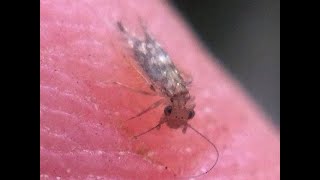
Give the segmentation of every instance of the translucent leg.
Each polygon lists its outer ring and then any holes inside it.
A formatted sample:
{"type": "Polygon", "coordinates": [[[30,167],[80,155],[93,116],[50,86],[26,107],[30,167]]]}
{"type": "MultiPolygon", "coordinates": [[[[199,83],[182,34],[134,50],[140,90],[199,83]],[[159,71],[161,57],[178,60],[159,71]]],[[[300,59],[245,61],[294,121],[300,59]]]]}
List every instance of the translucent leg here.
{"type": "Polygon", "coordinates": [[[141,136],[155,129],[160,129],[161,125],[167,121],[164,119],[162,119],[157,125],[151,128],[146,131],[134,136],[133,138],[136,139],[141,136]]]}
{"type": "Polygon", "coordinates": [[[149,92],[134,88],[133,88],[129,86],[119,82],[114,81],[112,82],[105,82],[108,84],[112,84],[120,86],[127,89],[135,92],[138,93],[150,96],[156,96],[158,95],[154,92],[149,92]]]}
{"type": "Polygon", "coordinates": [[[188,125],[187,127],[187,125],[184,125],[182,131],[185,135],[188,125]]]}
{"type": "Polygon", "coordinates": [[[165,99],[161,99],[157,101],[152,104],[147,108],[138,114],[128,119],[129,120],[136,118],[151,110],[156,108],[165,102],[165,99]]]}

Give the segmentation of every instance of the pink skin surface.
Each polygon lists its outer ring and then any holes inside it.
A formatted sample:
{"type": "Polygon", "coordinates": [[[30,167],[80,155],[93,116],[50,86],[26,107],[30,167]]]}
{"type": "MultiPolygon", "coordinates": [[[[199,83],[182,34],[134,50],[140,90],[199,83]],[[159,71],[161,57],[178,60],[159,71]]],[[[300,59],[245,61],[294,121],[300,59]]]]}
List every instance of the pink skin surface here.
{"type": "Polygon", "coordinates": [[[258,179],[280,179],[280,136],[278,130],[273,127],[258,107],[245,94],[238,84],[223,70],[209,53],[203,48],[190,29],[169,5],[162,1],[140,0],[73,0],[41,0],[40,38],[40,98],[40,179],[174,179],[174,174],[181,176],[190,176],[198,174],[209,168],[217,157],[216,152],[205,140],[190,129],[184,135],[181,129],[170,129],[166,125],[134,140],[131,137],[156,125],[163,112],[163,105],[138,118],[129,121],[125,120],[138,113],[160,98],[139,94],[118,86],[104,83],[110,81],[117,81],[142,90],[149,91],[149,86],[134,68],[130,64],[132,57],[123,36],[117,29],[115,24],[119,19],[131,31],[141,36],[140,17],[145,23],[149,31],[162,45],[179,69],[193,77],[191,93],[196,99],[196,115],[189,123],[218,146],[220,154],[218,163],[213,170],[198,179],[233,179],[237,180],[258,179]]]}

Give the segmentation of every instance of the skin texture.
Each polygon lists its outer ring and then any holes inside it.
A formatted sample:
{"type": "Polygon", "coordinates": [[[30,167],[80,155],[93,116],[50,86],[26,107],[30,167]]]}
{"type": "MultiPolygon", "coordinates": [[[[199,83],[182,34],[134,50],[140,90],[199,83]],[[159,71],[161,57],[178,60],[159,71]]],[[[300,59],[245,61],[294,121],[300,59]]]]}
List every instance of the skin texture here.
{"type": "Polygon", "coordinates": [[[131,32],[142,35],[139,18],[144,21],[149,31],[168,53],[175,64],[185,73],[192,76],[193,82],[190,90],[195,99],[196,115],[189,123],[214,143],[219,150],[220,156],[219,162],[213,170],[198,179],[280,179],[280,142],[278,130],[273,127],[259,108],[245,94],[238,84],[234,81],[202,46],[190,29],[169,5],[162,1],[139,0],[135,1],[113,0],[83,0],[75,1],[59,0],[55,1],[41,0],[40,39],[40,149],[40,175],[41,179],[172,179],[176,176],[190,176],[198,174],[209,168],[217,157],[216,151],[205,140],[190,129],[184,134],[181,129],[171,129],[163,125],[160,130],[154,130],[134,140],[132,137],[156,125],[163,113],[164,105],[136,119],[125,121],[140,112],[160,98],[140,94],[105,82],[116,81],[141,90],[150,91],[149,85],[130,64],[132,57],[125,41],[116,26],[116,21],[120,20],[131,32]]]}

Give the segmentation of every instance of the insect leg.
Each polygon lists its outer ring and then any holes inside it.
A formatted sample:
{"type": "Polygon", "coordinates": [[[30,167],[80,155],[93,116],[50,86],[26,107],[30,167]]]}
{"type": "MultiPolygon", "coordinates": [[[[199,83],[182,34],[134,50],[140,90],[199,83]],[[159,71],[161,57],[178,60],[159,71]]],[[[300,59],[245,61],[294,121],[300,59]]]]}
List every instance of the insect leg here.
{"type": "Polygon", "coordinates": [[[138,114],[128,119],[129,120],[136,118],[151,110],[156,108],[165,102],[165,99],[161,99],[157,101],[152,104],[147,108],[138,114]]]}
{"type": "Polygon", "coordinates": [[[184,81],[187,81],[185,82],[187,87],[191,86],[193,79],[192,78],[188,78],[184,81]]]}
{"type": "Polygon", "coordinates": [[[141,136],[155,129],[159,129],[162,124],[166,122],[166,120],[161,120],[157,125],[151,128],[146,131],[134,136],[133,138],[136,139],[141,136]]]}
{"type": "Polygon", "coordinates": [[[168,120],[162,117],[160,120],[159,125],[157,128],[158,130],[162,127],[160,126],[168,120]]]}
{"type": "Polygon", "coordinates": [[[119,82],[114,81],[112,82],[106,82],[108,83],[120,86],[127,89],[135,92],[138,93],[151,96],[157,96],[157,95],[156,93],[144,91],[139,89],[133,88],[127,85],[123,84],[119,82]]]}
{"type": "Polygon", "coordinates": [[[183,72],[181,72],[182,76],[185,80],[185,85],[188,87],[190,87],[193,81],[193,80],[192,76],[183,72]]]}
{"type": "Polygon", "coordinates": [[[182,131],[185,135],[188,125],[187,127],[187,125],[184,125],[182,131]]]}

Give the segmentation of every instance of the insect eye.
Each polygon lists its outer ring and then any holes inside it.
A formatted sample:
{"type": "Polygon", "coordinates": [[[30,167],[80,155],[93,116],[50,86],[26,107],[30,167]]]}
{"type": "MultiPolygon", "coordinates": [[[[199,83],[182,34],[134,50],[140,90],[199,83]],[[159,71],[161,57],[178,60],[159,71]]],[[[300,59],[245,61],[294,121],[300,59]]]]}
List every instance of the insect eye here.
{"type": "Polygon", "coordinates": [[[194,110],[190,110],[192,111],[189,111],[188,119],[190,119],[194,117],[195,115],[195,114],[194,110]]]}
{"type": "Polygon", "coordinates": [[[166,116],[170,115],[172,111],[172,106],[167,106],[166,108],[165,106],[164,112],[166,116]]]}

